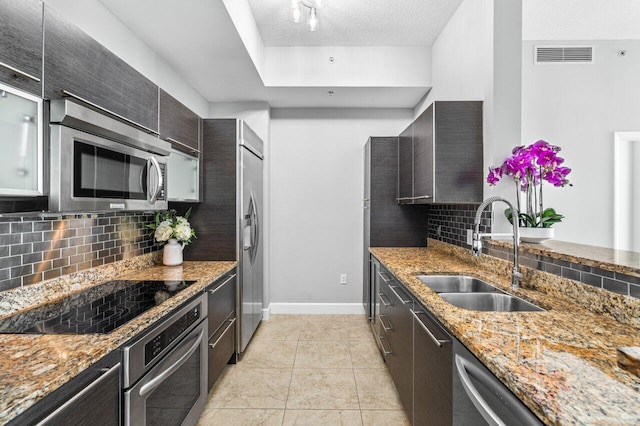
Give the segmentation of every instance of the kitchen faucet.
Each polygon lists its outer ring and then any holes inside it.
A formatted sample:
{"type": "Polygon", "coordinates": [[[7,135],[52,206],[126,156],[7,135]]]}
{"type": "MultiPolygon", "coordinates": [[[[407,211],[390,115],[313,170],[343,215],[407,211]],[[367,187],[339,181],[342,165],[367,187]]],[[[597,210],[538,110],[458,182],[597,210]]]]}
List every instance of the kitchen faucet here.
{"type": "Polygon", "coordinates": [[[511,210],[512,214],[512,219],[513,233],[512,231],[514,253],[513,257],[514,263],[512,271],[512,280],[511,284],[513,289],[519,289],[522,274],[519,270],[519,238],[518,221],[519,213],[507,199],[499,196],[495,196],[487,199],[481,203],[476,212],[474,223],[474,228],[472,236],[472,245],[471,250],[473,256],[480,256],[482,252],[482,238],[499,235],[495,233],[479,233],[480,220],[482,213],[486,207],[496,201],[501,201],[507,204],[511,210]]]}

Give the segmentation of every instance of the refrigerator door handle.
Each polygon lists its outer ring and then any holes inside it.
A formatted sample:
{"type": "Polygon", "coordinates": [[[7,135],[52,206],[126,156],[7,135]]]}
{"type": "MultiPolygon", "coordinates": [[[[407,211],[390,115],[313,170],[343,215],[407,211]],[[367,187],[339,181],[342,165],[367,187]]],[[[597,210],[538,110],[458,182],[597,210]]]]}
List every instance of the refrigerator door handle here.
{"type": "Polygon", "coordinates": [[[260,230],[258,212],[258,208],[254,193],[252,191],[251,196],[252,222],[251,221],[253,231],[251,240],[252,242],[252,252],[251,254],[252,262],[254,262],[257,255],[259,238],[260,238],[260,230]]]}

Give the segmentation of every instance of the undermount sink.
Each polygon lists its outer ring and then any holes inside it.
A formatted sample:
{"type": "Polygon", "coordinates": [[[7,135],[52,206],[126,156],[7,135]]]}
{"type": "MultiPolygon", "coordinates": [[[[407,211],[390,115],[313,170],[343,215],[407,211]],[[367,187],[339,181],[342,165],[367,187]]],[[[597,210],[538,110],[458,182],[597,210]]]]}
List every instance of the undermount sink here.
{"type": "Polygon", "coordinates": [[[480,311],[512,312],[521,311],[542,311],[545,310],[518,297],[511,295],[484,281],[475,277],[459,275],[417,275],[416,277],[427,286],[434,291],[447,302],[453,305],[464,309],[480,311]]]}
{"type": "Polygon", "coordinates": [[[542,311],[545,310],[524,300],[512,295],[499,293],[439,293],[444,300],[453,305],[464,309],[480,311],[498,311],[503,312],[526,311],[542,311]]]}
{"type": "Polygon", "coordinates": [[[502,293],[502,291],[480,279],[471,276],[449,275],[418,275],[417,278],[431,289],[437,293],[465,293],[488,292],[498,292],[502,293]]]}

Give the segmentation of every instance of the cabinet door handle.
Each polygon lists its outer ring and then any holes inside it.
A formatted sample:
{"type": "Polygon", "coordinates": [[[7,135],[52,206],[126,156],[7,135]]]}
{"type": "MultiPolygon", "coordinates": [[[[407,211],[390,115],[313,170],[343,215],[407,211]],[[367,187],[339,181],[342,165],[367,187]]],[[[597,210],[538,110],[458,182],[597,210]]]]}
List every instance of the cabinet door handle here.
{"type": "Polygon", "coordinates": [[[392,278],[385,278],[385,274],[387,276],[389,275],[385,272],[382,272],[382,273],[378,271],[377,273],[384,282],[388,283],[393,281],[392,278]]]}
{"type": "Polygon", "coordinates": [[[41,82],[41,79],[32,75],[22,71],[3,62],[0,62],[0,66],[7,69],[20,76],[25,77],[32,80],[37,82],[41,82]]]}
{"type": "Polygon", "coordinates": [[[236,277],[236,274],[232,274],[234,275],[229,276],[224,282],[214,289],[212,290],[208,290],[210,294],[212,294],[216,292],[231,280],[236,277]]]}
{"type": "Polygon", "coordinates": [[[80,101],[97,109],[112,116],[124,121],[137,127],[149,133],[154,135],[159,136],[158,132],[134,121],[121,115],[111,111],[103,107],[80,96],[63,89],[60,93],[64,96],[70,97],[80,101]]]}
{"type": "Polygon", "coordinates": [[[170,137],[165,137],[165,140],[171,143],[177,144],[191,151],[199,154],[202,152],[198,149],[196,149],[184,143],[174,139],[170,137]]]}
{"type": "Polygon", "coordinates": [[[390,301],[389,303],[385,302],[384,298],[387,296],[382,293],[378,293],[378,296],[380,300],[385,307],[387,307],[391,306],[391,305],[390,301]]]}
{"type": "Polygon", "coordinates": [[[412,302],[412,300],[411,299],[407,300],[404,299],[394,290],[400,286],[389,286],[389,287],[395,296],[404,304],[406,304],[412,302]]]}
{"type": "Polygon", "coordinates": [[[100,371],[104,372],[102,375],[93,381],[81,391],[75,395],[37,424],[39,426],[48,425],[50,421],[55,420],[56,416],[62,412],[68,407],[98,386],[102,385],[102,382],[107,379],[112,375],[119,372],[121,365],[122,364],[118,363],[116,365],[110,368],[106,369],[101,369],[100,371]]]}
{"type": "Polygon", "coordinates": [[[391,324],[388,319],[388,316],[386,315],[379,315],[379,320],[385,332],[393,329],[392,325],[391,324]],[[384,317],[389,324],[387,327],[383,319],[384,317]]]}
{"type": "Polygon", "coordinates": [[[230,322],[229,323],[225,329],[216,340],[214,343],[210,344],[209,345],[210,348],[214,348],[219,342],[226,333],[233,325],[236,321],[236,318],[234,318],[226,321],[230,322]]]}
{"type": "Polygon", "coordinates": [[[413,310],[409,310],[413,316],[418,322],[422,328],[426,332],[436,345],[440,348],[444,345],[443,344],[451,343],[451,341],[449,340],[440,340],[435,337],[433,333],[420,319],[417,314],[423,312],[418,312],[413,310]]]}
{"type": "Polygon", "coordinates": [[[422,196],[406,197],[402,197],[396,198],[396,201],[400,202],[401,201],[410,201],[422,199],[429,199],[433,197],[429,195],[424,195],[422,196]]]}
{"type": "Polygon", "coordinates": [[[387,340],[382,336],[378,336],[383,353],[384,356],[390,355],[392,354],[392,350],[387,350],[385,347],[384,341],[387,340]]]}

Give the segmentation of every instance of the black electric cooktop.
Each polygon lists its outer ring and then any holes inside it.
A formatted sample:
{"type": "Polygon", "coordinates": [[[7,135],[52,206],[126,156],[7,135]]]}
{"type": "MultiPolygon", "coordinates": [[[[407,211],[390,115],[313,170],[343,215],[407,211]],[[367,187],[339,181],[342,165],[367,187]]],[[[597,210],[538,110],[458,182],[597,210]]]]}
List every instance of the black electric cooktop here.
{"type": "Polygon", "coordinates": [[[114,330],[143,313],[175,295],[197,281],[140,281],[119,280],[108,282],[91,288],[58,301],[52,302],[7,318],[0,320],[0,333],[74,334],[108,333],[114,330]]]}

